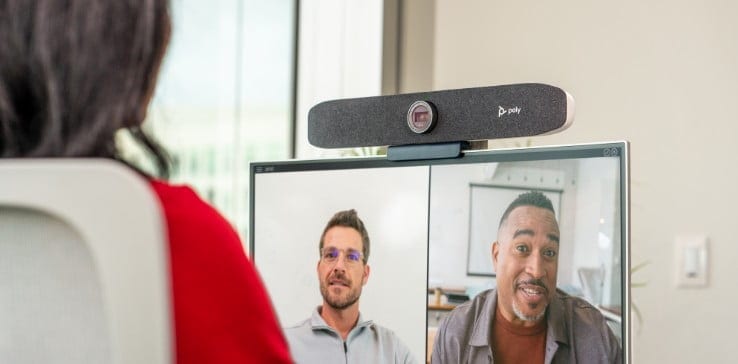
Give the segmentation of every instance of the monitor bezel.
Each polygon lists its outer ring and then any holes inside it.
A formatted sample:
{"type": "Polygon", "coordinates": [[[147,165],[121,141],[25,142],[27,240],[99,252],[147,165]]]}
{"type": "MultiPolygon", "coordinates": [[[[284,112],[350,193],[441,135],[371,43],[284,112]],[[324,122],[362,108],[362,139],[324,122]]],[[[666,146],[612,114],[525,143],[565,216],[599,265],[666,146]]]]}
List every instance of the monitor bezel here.
{"type": "MultiPolygon", "coordinates": [[[[249,229],[248,240],[249,256],[256,266],[256,253],[254,235],[255,221],[254,217],[256,188],[255,189],[256,174],[269,173],[329,170],[341,170],[375,168],[384,168],[501,162],[552,160],[619,156],[620,195],[621,261],[622,308],[621,317],[621,337],[624,363],[630,363],[632,354],[631,320],[630,241],[630,145],[628,141],[611,141],[604,142],[496,149],[475,150],[465,151],[459,158],[439,159],[425,159],[401,161],[390,161],[384,156],[351,157],[337,158],[254,162],[250,163],[249,216],[249,229]]],[[[428,276],[426,276],[426,289],[428,289],[428,276]]]]}

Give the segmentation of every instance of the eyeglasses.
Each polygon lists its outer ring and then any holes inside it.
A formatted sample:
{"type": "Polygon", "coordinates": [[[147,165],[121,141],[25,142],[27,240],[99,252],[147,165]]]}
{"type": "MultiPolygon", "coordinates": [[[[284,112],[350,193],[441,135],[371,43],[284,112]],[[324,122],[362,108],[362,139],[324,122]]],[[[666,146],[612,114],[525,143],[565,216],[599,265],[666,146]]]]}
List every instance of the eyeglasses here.
{"type": "Polygon", "coordinates": [[[326,247],[321,249],[321,261],[328,263],[335,263],[343,251],[345,258],[345,262],[352,264],[361,262],[363,255],[360,251],[353,249],[340,249],[333,247],[326,247]]]}

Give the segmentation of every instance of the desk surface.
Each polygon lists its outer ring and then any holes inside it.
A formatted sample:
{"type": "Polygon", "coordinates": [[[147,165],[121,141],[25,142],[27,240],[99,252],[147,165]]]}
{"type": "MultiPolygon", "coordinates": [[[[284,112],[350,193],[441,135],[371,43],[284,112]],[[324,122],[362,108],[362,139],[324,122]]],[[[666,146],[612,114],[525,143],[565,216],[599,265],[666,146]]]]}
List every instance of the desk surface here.
{"type": "Polygon", "coordinates": [[[430,310],[445,311],[450,311],[454,309],[457,305],[445,304],[430,304],[427,306],[429,311],[430,310]]]}

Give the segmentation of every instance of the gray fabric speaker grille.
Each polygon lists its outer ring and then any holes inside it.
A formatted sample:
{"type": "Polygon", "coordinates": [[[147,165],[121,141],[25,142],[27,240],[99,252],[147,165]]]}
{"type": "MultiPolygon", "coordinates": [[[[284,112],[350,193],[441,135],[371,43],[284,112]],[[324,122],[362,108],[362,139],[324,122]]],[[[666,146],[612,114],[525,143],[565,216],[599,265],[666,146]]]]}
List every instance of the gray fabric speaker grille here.
{"type": "Polygon", "coordinates": [[[318,147],[335,148],[370,146],[420,144],[504,138],[542,134],[563,127],[567,117],[566,92],[556,87],[543,84],[519,84],[408,94],[326,101],[313,107],[308,114],[308,138],[310,143],[318,147]],[[406,116],[410,105],[417,100],[429,101],[435,105],[438,115],[436,126],[428,134],[416,134],[408,128],[406,116]],[[520,114],[506,112],[513,107],[520,107],[520,114]],[[498,115],[501,107],[507,111],[502,115],[498,115]]]}

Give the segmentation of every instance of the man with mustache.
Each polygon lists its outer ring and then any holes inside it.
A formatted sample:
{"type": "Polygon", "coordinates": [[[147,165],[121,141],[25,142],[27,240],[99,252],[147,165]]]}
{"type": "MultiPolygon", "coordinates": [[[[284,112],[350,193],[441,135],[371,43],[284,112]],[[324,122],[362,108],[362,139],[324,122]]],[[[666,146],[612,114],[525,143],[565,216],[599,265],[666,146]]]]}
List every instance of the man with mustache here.
{"type": "Polygon", "coordinates": [[[599,311],[584,300],[570,296],[556,288],[560,234],[551,201],[542,193],[531,191],[520,195],[508,206],[501,219],[498,231],[498,240],[492,244],[491,253],[496,272],[496,288],[481,293],[472,300],[456,307],[439,327],[432,354],[431,363],[623,363],[620,345],[599,311]]]}
{"type": "Polygon", "coordinates": [[[393,332],[362,317],[359,310],[359,300],[363,286],[367,283],[371,269],[367,264],[370,251],[370,243],[368,233],[354,209],[337,212],[330,220],[324,230],[319,243],[319,259],[317,269],[323,303],[314,310],[310,318],[294,326],[286,328],[285,332],[293,358],[299,363],[416,363],[408,349],[393,332]]]}

